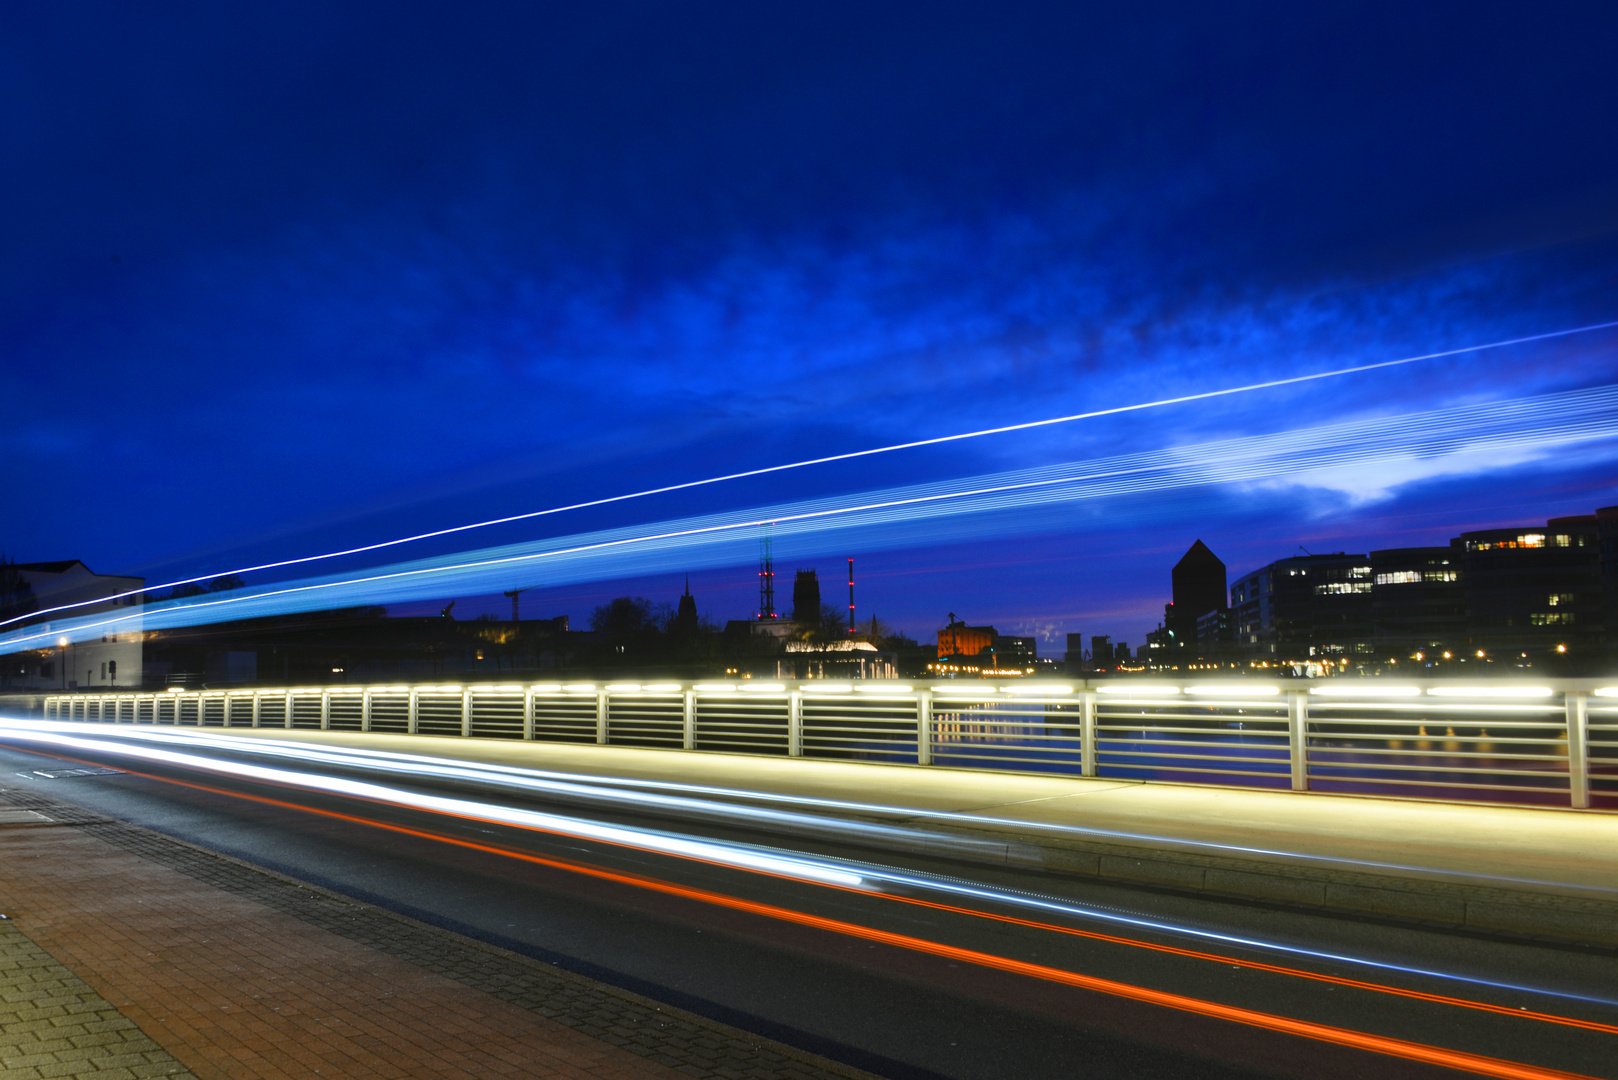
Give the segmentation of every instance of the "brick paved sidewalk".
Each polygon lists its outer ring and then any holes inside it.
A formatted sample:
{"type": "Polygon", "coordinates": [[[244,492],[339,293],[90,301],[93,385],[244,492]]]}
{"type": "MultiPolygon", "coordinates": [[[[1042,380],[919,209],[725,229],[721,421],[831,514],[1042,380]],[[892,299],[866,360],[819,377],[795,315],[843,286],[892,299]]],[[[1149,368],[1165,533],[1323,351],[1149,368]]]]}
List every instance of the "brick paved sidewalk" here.
{"type": "Polygon", "coordinates": [[[9,1080],[33,1080],[40,1077],[95,1077],[104,1080],[159,1076],[196,1080],[189,1071],[90,987],[24,935],[10,921],[0,922],[0,1075],[9,1080]]]}
{"type": "Polygon", "coordinates": [[[12,1078],[194,1076],[200,1080],[305,1080],[312,1076],[380,1078],[528,1076],[648,1080],[702,1077],[815,1080],[869,1075],[468,939],[30,792],[0,790],[0,803],[31,808],[49,820],[5,814],[0,823],[0,961],[0,1077],[12,1078]]]}

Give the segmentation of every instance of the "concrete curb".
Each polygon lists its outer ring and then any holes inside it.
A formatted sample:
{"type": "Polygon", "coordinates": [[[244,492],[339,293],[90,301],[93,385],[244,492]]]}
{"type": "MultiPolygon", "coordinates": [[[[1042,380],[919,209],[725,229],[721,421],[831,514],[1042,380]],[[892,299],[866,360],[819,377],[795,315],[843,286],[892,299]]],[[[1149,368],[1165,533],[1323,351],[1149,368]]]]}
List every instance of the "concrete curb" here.
{"type": "Polygon", "coordinates": [[[1148,847],[1045,837],[999,830],[943,829],[971,843],[961,844],[954,837],[930,839],[903,850],[964,863],[1038,869],[1080,878],[1143,885],[1243,900],[1299,906],[1342,915],[1371,915],[1494,934],[1505,934],[1588,945],[1618,946],[1618,901],[1445,880],[1437,870],[1430,876],[1371,872],[1277,860],[1250,859],[1148,847]],[[986,841],[996,841],[1001,852],[997,858],[986,841]]]}

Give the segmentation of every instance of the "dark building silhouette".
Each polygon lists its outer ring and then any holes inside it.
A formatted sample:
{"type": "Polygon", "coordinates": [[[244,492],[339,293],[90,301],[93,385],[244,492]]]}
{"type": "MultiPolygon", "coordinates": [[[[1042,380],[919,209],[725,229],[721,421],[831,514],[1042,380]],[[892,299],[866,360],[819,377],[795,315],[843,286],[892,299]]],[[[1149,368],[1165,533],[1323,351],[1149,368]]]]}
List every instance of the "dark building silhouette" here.
{"type": "Polygon", "coordinates": [[[1560,645],[1577,656],[1590,657],[1602,650],[1606,602],[1603,586],[1600,521],[1597,514],[1551,519],[1544,527],[1482,530],[1462,534],[1458,541],[1463,548],[1468,643],[1477,649],[1534,655],[1557,652],[1560,645]]]}
{"type": "Polygon", "coordinates": [[[1600,561],[1604,598],[1604,628],[1608,653],[1618,657],[1618,506],[1599,508],[1596,514],[1599,540],[1600,561]]]}
{"type": "Polygon", "coordinates": [[[1378,653],[1397,657],[1461,647],[1466,639],[1466,607],[1462,549],[1458,542],[1445,547],[1421,547],[1377,550],[1370,553],[1372,573],[1371,604],[1374,642],[1378,653]]]}
{"type": "Polygon", "coordinates": [[[1018,668],[1027,669],[1037,662],[1037,639],[1032,637],[997,635],[994,642],[996,662],[1001,669],[1018,668]]]}
{"type": "Polygon", "coordinates": [[[1079,632],[1068,632],[1066,636],[1066,648],[1064,659],[1067,665],[1073,670],[1078,670],[1082,664],[1084,658],[1083,635],[1079,632]]]}
{"type": "Polygon", "coordinates": [[[821,594],[816,570],[812,569],[805,570],[799,569],[794,580],[792,621],[800,623],[818,626],[821,618],[821,594]]]}
{"type": "Polygon", "coordinates": [[[695,634],[699,629],[699,618],[694,598],[690,592],[688,574],[683,595],[679,599],[674,619],[670,630],[677,635],[688,636],[695,634]]]}
{"type": "Polygon", "coordinates": [[[1227,586],[1226,565],[1198,538],[1172,570],[1172,605],[1165,609],[1165,624],[1175,649],[1188,654],[1195,651],[1198,617],[1226,607],[1227,586]]]}

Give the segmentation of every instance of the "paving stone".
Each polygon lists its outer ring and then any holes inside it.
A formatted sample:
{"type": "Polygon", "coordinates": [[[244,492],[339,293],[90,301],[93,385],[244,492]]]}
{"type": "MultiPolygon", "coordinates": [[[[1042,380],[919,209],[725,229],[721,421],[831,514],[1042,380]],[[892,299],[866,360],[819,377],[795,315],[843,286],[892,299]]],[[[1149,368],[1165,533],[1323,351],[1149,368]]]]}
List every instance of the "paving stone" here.
{"type": "MultiPolygon", "coordinates": [[[[864,1072],[553,967],[28,791],[0,791],[0,800],[43,811],[70,828],[54,827],[106,854],[68,866],[62,842],[40,844],[41,827],[30,827],[35,849],[53,854],[33,877],[35,887],[58,889],[65,903],[93,875],[100,889],[152,889],[150,911],[120,914],[141,924],[115,928],[104,915],[83,919],[76,936],[68,936],[66,911],[53,952],[122,956],[118,1000],[140,1000],[142,1007],[116,1015],[144,1023],[174,1057],[131,1067],[130,1077],[200,1074],[254,1080],[342,1074],[351,1077],[532,1075],[575,1078],[692,1077],[739,1080],[868,1078],[864,1072]],[[311,961],[291,964],[288,953],[311,961]]],[[[93,1013],[110,1007],[92,995],[71,997],[75,1025],[51,1033],[80,1044],[108,1038],[107,1056],[134,1052],[93,1013]]],[[[0,831],[0,850],[26,847],[20,830],[0,831]]],[[[61,1001],[80,993],[82,984],[52,986],[61,1001]]],[[[46,953],[44,978],[61,978],[62,969],[46,953]]],[[[0,898],[14,881],[0,881],[0,898]]]]}
{"type": "MultiPolygon", "coordinates": [[[[12,969],[34,972],[33,985],[39,989],[39,999],[57,1001],[71,993],[73,1001],[91,1006],[88,1013],[55,1024],[45,1021],[0,1024],[0,1072],[7,1080],[94,1077],[104,1080],[117,1080],[119,1068],[134,1061],[161,1070],[154,1074],[195,1080],[194,1076],[146,1035],[135,1031],[142,1054],[130,1055],[133,1044],[118,1033],[103,1045],[104,1034],[87,1031],[85,1021],[104,1024],[96,1015],[118,1015],[111,1005],[24,933],[15,920],[0,921],[0,961],[12,969]],[[95,1046],[73,1044],[97,1039],[95,1046]]],[[[27,1001],[28,982],[17,982],[13,988],[27,1001]]],[[[130,1021],[120,1017],[122,1027],[134,1027],[130,1021]]]]}

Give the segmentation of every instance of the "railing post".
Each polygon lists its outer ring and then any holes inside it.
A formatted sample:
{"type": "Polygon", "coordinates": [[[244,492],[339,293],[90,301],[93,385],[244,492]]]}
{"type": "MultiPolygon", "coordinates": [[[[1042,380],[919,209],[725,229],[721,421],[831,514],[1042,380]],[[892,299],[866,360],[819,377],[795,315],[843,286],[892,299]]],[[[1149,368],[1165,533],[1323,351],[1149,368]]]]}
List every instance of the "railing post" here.
{"type": "Polygon", "coordinates": [[[788,719],[787,728],[789,757],[802,757],[802,690],[793,690],[788,692],[788,719]]]}
{"type": "Polygon", "coordinates": [[[330,715],[331,693],[330,689],[322,689],[321,694],[320,719],[320,726],[321,730],[329,730],[330,726],[330,715]]]}
{"type": "Polygon", "coordinates": [[[1306,791],[1309,787],[1307,751],[1308,692],[1290,691],[1288,695],[1288,735],[1291,781],[1291,790],[1306,791]]]}
{"type": "Polygon", "coordinates": [[[416,736],[419,732],[419,692],[417,687],[410,687],[408,694],[407,717],[407,733],[416,736]]]}
{"type": "Polygon", "coordinates": [[[684,750],[694,750],[696,743],[696,689],[686,689],[683,696],[683,727],[682,744],[684,750]]]}
{"type": "Polygon", "coordinates": [[[473,707],[471,687],[463,687],[462,694],[462,714],[461,733],[462,737],[470,737],[472,733],[473,707]]]}
{"type": "MultiPolygon", "coordinates": [[[[288,729],[293,728],[293,706],[294,696],[289,689],[284,695],[284,721],[283,726],[288,729]]],[[[179,714],[176,711],[176,723],[179,714]]]]}
{"type": "Polygon", "coordinates": [[[607,745],[609,732],[609,712],[608,695],[605,688],[598,688],[596,696],[596,743],[600,745],[607,745]]]}
{"type": "MultiPolygon", "coordinates": [[[[262,691],[255,690],[252,697],[251,720],[251,727],[256,728],[260,727],[261,719],[261,711],[262,691]]],[[[137,705],[137,718],[138,716],[138,703],[137,705]]]]}
{"type": "Polygon", "coordinates": [[[1096,704],[1097,696],[1094,690],[1085,690],[1080,693],[1081,775],[1092,778],[1097,775],[1098,761],[1096,741],[1096,704]]]}
{"type": "Polygon", "coordinates": [[[1586,808],[1590,807],[1589,782],[1588,695],[1583,692],[1568,691],[1564,696],[1566,714],[1570,799],[1572,808],[1586,808]]]}
{"type": "Polygon", "coordinates": [[[362,690],[362,709],[361,724],[363,732],[369,732],[371,727],[371,710],[372,704],[371,689],[367,687],[362,690]]]}
{"type": "Polygon", "coordinates": [[[535,716],[534,692],[532,686],[524,688],[523,725],[523,740],[528,741],[534,740],[535,716]]]}
{"type": "Polygon", "coordinates": [[[916,690],[917,734],[917,765],[931,765],[933,761],[933,692],[929,689],[916,690]]]}

